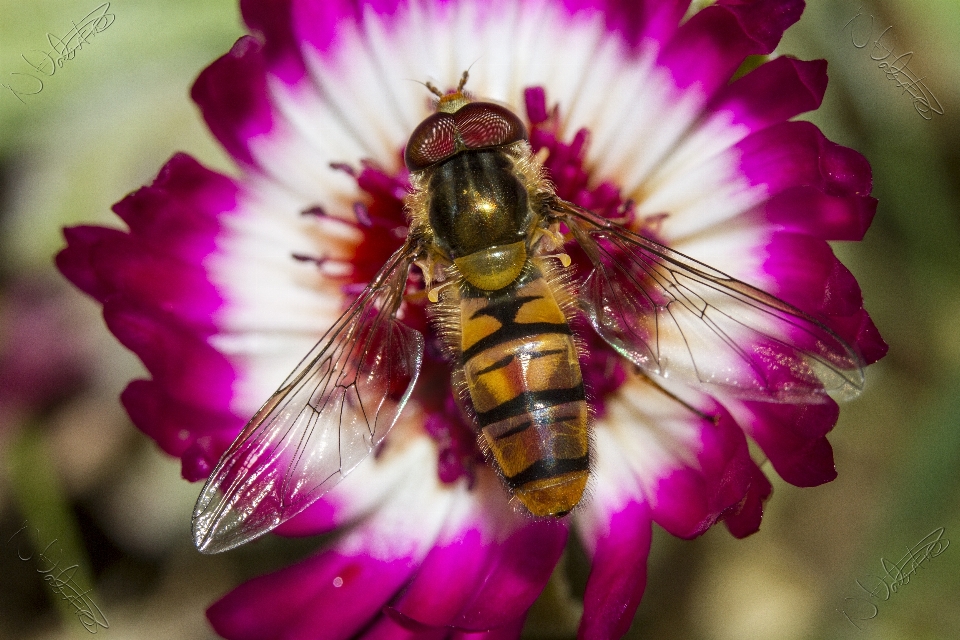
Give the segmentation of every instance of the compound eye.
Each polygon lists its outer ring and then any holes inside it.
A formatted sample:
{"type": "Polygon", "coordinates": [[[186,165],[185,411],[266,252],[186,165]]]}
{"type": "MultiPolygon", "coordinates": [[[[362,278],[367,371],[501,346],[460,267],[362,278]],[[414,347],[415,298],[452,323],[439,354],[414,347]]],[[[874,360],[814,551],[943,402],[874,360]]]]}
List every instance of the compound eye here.
{"type": "Polygon", "coordinates": [[[435,113],[420,123],[411,135],[404,153],[405,164],[410,171],[420,170],[456,154],[456,126],[453,115],[448,113],[435,113]]]}
{"type": "Polygon", "coordinates": [[[453,114],[458,131],[466,148],[471,149],[476,149],[503,145],[526,139],[527,135],[525,127],[521,121],[513,112],[497,104],[482,102],[473,102],[465,105],[453,114]]]}

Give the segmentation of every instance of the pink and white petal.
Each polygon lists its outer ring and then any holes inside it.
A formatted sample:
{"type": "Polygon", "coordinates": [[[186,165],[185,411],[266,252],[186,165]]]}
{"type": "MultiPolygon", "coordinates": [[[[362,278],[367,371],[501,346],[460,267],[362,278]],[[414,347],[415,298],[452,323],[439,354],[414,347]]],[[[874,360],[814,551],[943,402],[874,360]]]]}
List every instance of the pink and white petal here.
{"type": "MultiPolygon", "coordinates": [[[[570,110],[568,133],[587,125],[593,135],[588,161],[599,180],[612,180],[621,186],[626,194],[639,202],[656,190],[646,184],[647,179],[662,163],[671,159],[674,150],[685,138],[713,92],[727,83],[733,72],[746,55],[769,52],[778,41],[784,29],[797,19],[804,3],[794,0],[772,0],[748,3],[722,3],[699,12],[676,32],[656,58],[659,46],[643,48],[630,59],[621,53],[618,58],[628,64],[618,71],[616,63],[597,64],[591,59],[592,74],[585,82],[597,84],[581,92],[586,99],[564,102],[565,95],[559,95],[561,105],[570,110]]],[[[726,134],[713,141],[710,134],[684,144],[709,158],[711,148],[722,149],[743,137],[745,129],[724,130],[729,128],[729,119],[707,127],[726,134]]],[[[548,84],[552,95],[557,95],[554,86],[548,84]]]]}
{"type": "Polygon", "coordinates": [[[393,607],[394,611],[407,619],[426,626],[447,626],[469,631],[479,631],[500,627],[522,617],[542,590],[562,552],[567,538],[567,528],[564,522],[549,519],[533,520],[510,504],[502,483],[489,468],[478,471],[476,484],[450,517],[415,578],[393,607]]]}
{"type": "MultiPolygon", "coordinates": [[[[658,225],[658,235],[672,247],[709,264],[709,257],[689,247],[715,232],[740,231],[730,221],[767,199],[764,189],[750,183],[740,170],[740,156],[734,145],[749,133],[746,126],[733,124],[729,113],[721,113],[692,132],[676,145],[667,159],[642,183],[633,190],[624,190],[624,196],[638,202],[637,213],[642,223],[644,217],[668,214],[658,225]]],[[[732,256],[738,253],[727,248],[722,253],[732,256]]]]}
{"type": "Polygon", "coordinates": [[[598,422],[596,433],[597,473],[615,473],[621,486],[636,486],[635,499],[649,505],[652,518],[670,533],[687,538],[698,536],[717,521],[725,510],[740,502],[749,489],[751,477],[749,452],[743,433],[724,408],[698,391],[660,378],[656,383],[699,411],[693,411],[640,378],[632,376],[607,403],[608,414],[598,422]],[[607,462],[604,453],[619,449],[620,456],[607,462]],[[625,482],[631,476],[634,482],[625,482]]]}
{"type": "MultiPolygon", "coordinates": [[[[622,637],[629,628],[646,586],[647,564],[652,532],[652,521],[649,506],[630,496],[616,496],[623,489],[610,483],[617,482],[598,465],[594,478],[595,490],[589,501],[577,510],[577,520],[581,537],[591,559],[591,568],[584,596],[584,611],[578,635],[581,640],[602,640],[622,637]]],[[[619,455],[617,451],[611,449],[606,455],[610,457],[619,455]]]]}
{"type": "Polygon", "coordinates": [[[753,133],[737,145],[741,158],[740,166],[743,173],[753,185],[762,185],[771,196],[791,187],[808,185],[816,187],[827,194],[836,196],[869,195],[872,187],[872,176],[869,164],[861,154],[849,148],[833,143],[826,139],[816,126],[808,122],[796,121],[775,125],[753,133]]]}
{"type": "MultiPolygon", "coordinates": [[[[617,4],[606,14],[603,6],[567,6],[543,0],[524,3],[502,2],[492,9],[487,2],[468,1],[454,7],[431,2],[390,3],[357,9],[350,3],[296,3],[292,10],[292,36],[300,40],[308,75],[294,82],[269,81],[275,122],[269,135],[259,135],[251,143],[263,169],[298,192],[308,193],[308,184],[318,184],[318,176],[303,174],[307,167],[326,167],[330,161],[355,162],[365,156],[390,169],[397,169],[398,153],[411,129],[431,110],[429,98],[410,78],[428,77],[445,87],[455,83],[462,70],[472,65],[469,90],[476,95],[519,105],[525,87],[545,84],[568,110],[565,125],[571,132],[585,125],[597,130],[600,142],[624,140],[647,141],[660,151],[639,156],[655,158],[665,153],[685,125],[664,134],[660,109],[644,120],[647,132],[623,131],[620,123],[637,121],[622,115],[636,113],[635,99],[644,96],[647,104],[669,93],[669,87],[650,91],[650,79],[656,36],[668,33],[667,21],[683,9],[682,1],[635,9],[617,4]],[[641,52],[626,57],[628,44],[620,37],[610,38],[609,23],[616,24],[615,30],[639,29],[643,34],[641,52]],[[314,157],[306,164],[310,151],[296,147],[304,140],[315,148],[314,157]],[[373,86],[379,100],[369,100],[373,86]],[[647,62],[637,62],[637,55],[645,55],[647,62]],[[594,126],[601,119],[609,126],[594,126]]],[[[620,144],[619,151],[604,148],[609,162],[636,162],[637,150],[620,144]]],[[[289,30],[274,27],[264,33],[283,35],[289,30]]],[[[324,186],[324,191],[339,197],[343,190],[324,186]]],[[[675,100],[665,100],[662,108],[676,110],[675,100]]]]}
{"type": "MultiPolygon", "coordinates": [[[[698,13],[680,28],[654,63],[641,60],[632,65],[645,71],[653,63],[652,69],[635,84],[627,77],[613,94],[624,96],[624,105],[617,111],[595,107],[591,125],[595,141],[587,158],[600,179],[612,179],[621,186],[626,195],[643,204],[640,213],[656,214],[676,209],[661,202],[645,202],[647,194],[659,193],[658,184],[665,180],[651,175],[666,172],[667,176],[684,169],[690,162],[707,158],[743,137],[749,129],[734,124],[732,116],[722,117],[688,134],[713,92],[725,84],[746,55],[770,51],[788,24],[799,17],[797,2],[772,0],[733,7],[712,6],[698,13]],[[775,28],[761,27],[765,14],[778,15],[775,28]],[[675,165],[661,169],[664,162],[675,165]]],[[[704,171],[699,178],[716,178],[700,185],[709,194],[709,188],[722,185],[723,173],[704,171]]],[[[731,213],[721,206],[718,218],[728,217],[731,213]]],[[[741,191],[735,179],[733,193],[741,191]]],[[[604,100],[610,100],[610,94],[603,94],[604,100]]],[[[733,213],[746,209],[745,204],[733,213]]]]}
{"type": "Polygon", "coordinates": [[[440,486],[429,461],[437,456],[435,449],[426,438],[420,438],[394,454],[408,470],[391,488],[390,498],[383,501],[379,508],[324,552],[289,568],[246,582],[208,609],[208,617],[218,633],[229,639],[325,637],[332,640],[353,637],[365,627],[410,579],[432,546],[459,495],[440,486]]]}
{"type": "Polygon", "coordinates": [[[802,113],[816,109],[820,106],[827,85],[826,60],[803,61],[784,56],[763,64],[718,92],[707,107],[708,113],[732,112],[733,118],[732,123],[745,125],[752,132],[787,120],[802,113]]]}
{"type": "Polygon", "coordinates": [[[205,267],[225,302],[213,317],[220,331],[211,338],[211,344],[234,362],[239,372],[232,403],[233,410],[239,415],[251,415],[278,386],[342,312],[346,300],[339,281],[330,274],[350,256],[361,235],[345,225],[302,215],[303,203],[279,187],[260,183],[246,189],[241,197],[238,214],[226,221],[217,242],[219,250],[205,261],[205,267]],[[294,260],[294,255],[333,258],[320,267],[311,262],[294,260]]]}
{"type": "Polygon", "coordinates": [[[194,84],[191,95],[200,108],[211,131],[238,162],[252,170],[261,172],[306,200],[315,203],[321,198],[346,197],[353,185],[349,177],[330,169],[330,162],[359,160],[358,148],[347,134],[337,128],[337,121],[311,111],[314,92],[306,78],[291,87],[267,72],[263,45],[248,35],[237,42],[233,49],[204,70],[194,84]],[[318,126],[323,128],[323,144],[317,144],[318,126]]]}
{"type": "Polygon", "coordinates": [[[169,316],[172,321],[195,330],[198,335],[208,335],[215,330],[210,321],[210,315],[222,306],[222,297],[199,264],[183,261],[155,251],[144,241],[132,234],[99,242],[98,250],[91,256],[91,265],[101,281],[129,301],[169,316]]]}
{"type": "Polygon", "coordinates": [[[798,20],[804,6],[804,0],[721,0],[715,4],[702,10],[680,27],[659,58],[659,64],[669,69],[678,87],[687,88],[695,85],[708,96],[725,85],[747,55],[769,54],[777,44],[786,28],[798,20]]]}
{"type": "Polygon", "coordinates": [[[669,212],[661,227],[662,236],[675,242],[724,222],[748,210],[766,198],[766,191],[751,184],[740,172],[740,153],[732,147],[750,133],[818,106],[826,84],[825,63],[808,63],[786,58],[780,58],[761,66],[720,92],[709,105],[702,119],[677,145],[670,155],[644,183],[641,192],[631,195],[641,203],[637,211],[641,216],[669,212]]]}
{"type": "Polygon", "coordinates": [[[208,344],[204,338],[183,327],[173,317],[121,296],[113,296],[104,303],[104,316],[107,326],[117,339],[140,358],[153,377],[171,397],[189,404],[219,410],[230,405],[236,372],[229,360],[208,344]]]}
{"type": "Polygon", "coordinates": [[[183,476],[195,481],[203,476],[243,423],[231,411],[232,389],[238,373],[232,363],[209,345],[208,338],[218,330],[210,318],[225,304],[221,292],[201,264],[216,252],[216,245],[225,221],[235,213],[238,188],[232,180],[203,167],[187,155],[177,154],[162,168],[153,184],[135,191],[114,206],[115,212],[129,225],[130,233],[89,227],[67,230],[68,246],[57,260],[66,275],[104,302],[104,316],[113,333],[142,359],[155,380],[132,382],[121,398],[136,425],[158,441],[163,450],[183,458],[183,476]]]}
{"type": "Polygon", "coordinates": [[[337,527],[349,525],[365,517],[391,501],[396,490],[415,478],[439,491],[463,493],[464,488],[458,485],[442,485],[435,472],[437,451],[433,441],[423,433],[424,414],[420,407],[411,402],[391,431],[382,449],[362,461],[347,477],[311,506],[275,530],[277,534],[297,537],[317,534],[337,527]]]}

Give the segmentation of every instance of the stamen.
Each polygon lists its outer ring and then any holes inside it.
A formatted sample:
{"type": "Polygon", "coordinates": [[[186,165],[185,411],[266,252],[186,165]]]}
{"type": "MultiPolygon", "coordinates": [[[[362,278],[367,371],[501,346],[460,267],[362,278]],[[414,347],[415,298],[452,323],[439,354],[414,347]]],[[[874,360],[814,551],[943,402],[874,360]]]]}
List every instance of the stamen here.
{"type": "Polygon", "coordinates": [[[440,284],[440,285],[429,290],[427,297],[430,302],[435,303],[439,302],[439,295],[442,290],[454,284],[453,280],[440,284]]]}
{"type": "Polygon", "coordinates": [[[354,213],[359,224],[364,227],[369,228],[373,226],[373,222],[370,216],[369,211],[363,203],[355,202],[353,206],[354,213]]]}
{"type": "Polygon", "coordinates": [[[342,171],[353,177],[356,177],[356,172],[353,167],[346,163],[338,162],[331,162],[329,165],[331,169],[342,171]]]}
{"type": "Polygon", "coordinates": [[[548,118],[546,103],[545,91],[543,87],[537,86],[527,88],[524,92],[525,107],[528,119],[532,125],[536,126],[545,122],[548,118]]]}
{"type": "Polygon", "coordinates": [[[301,211],[301,215],[307,216],[324,217],[324,218],[328,216],[327,212],[322,207],[318,205],[314,205],[307,209],[301,211]]]}
{"type": "Polygon", "coordinates": [[[292,253],[291,256],[294,260],[301,262],[310,262],[315,264],[316,266],[321,267],[328,261],[328,258],[324,256],[318,257],[306,255],[304,254],[292,253]]]}

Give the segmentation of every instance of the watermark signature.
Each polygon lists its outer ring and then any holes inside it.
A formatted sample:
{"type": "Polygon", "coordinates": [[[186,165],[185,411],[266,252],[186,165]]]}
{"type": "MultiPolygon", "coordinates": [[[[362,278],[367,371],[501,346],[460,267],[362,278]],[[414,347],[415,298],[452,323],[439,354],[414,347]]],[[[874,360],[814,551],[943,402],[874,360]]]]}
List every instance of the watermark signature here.
{"type": "MultiPolygon", "coordinates": [[[[50,46],[50,50],[32,49],[29,56],[21,53],[21,58],[37,73],[50,77],[54,75],[58,68],[63,68],[64,63],[75,58],[77,51],[81,50],[85,44],[91,44],[90,38],[110,27],[115,19],[115,14],[109,13],[110,2],[102,4],[82,18],[79,23],[72,22],[73,27],[62,37],[47,33],[47,40],[50,46]]],[[[21,96],[38,95],[44,88],[44,81],[34,73],[12,72],[8,75],[17,77],[13,84],[4,84],[0,85],[12,92],[19,101],[26,104],[21,96]]]]}
{"type": "MultiPolygon", "coordinates": [[[[94,634],[101,628],[105,629],[109,628],[109,623],[99,608],[88,596],[90,589],[81,592],[78,586],[73,582],[73,578],[79,566],[75,564],[55,572],[59,568],[60,559],[54,561],[47,555],[51,548],[58,540],[54,538],[35,558],[38,573],[43,574],[44,580],[48,583],[55,594],[59,596],[75,609],[75,614],[80,622],[87,631],[94,634]]],[[[34,559],[34,554],[24,555],[18,541],[17,554],[21,560],[26,561],[34,559]]],[[[24,522],[23,526],[8,539],[7,543],[12,542],[15,537],[28,528],[28,524],[24,522]]],[[[37,529],[38,537],[41,532],[37,529]]]]}
{"type": "Polygon", "coordinates": [[[905,585],[910,584],[910,579],[923,564],[927,560],[938,556],[949,547],[949,540],[943,538],[944,528],[940,527],[929,534],[912,548],[908,548],[907,553],[896,564],[881,557],[880,563],[884,571],[884,576],[871,575],[867,577],[865,585],[861,580],[856,581],[859,588],[865,592],[867,596],[848,597],[844,599],[843,609],[837,609],[845,618],[859,630],[863,629],[853,620],[864,621],[876,618],[879,610],[876,604],[870,600],[887,601],[905,585]]]}
{"type": "MultiPolygon", "coordinates": [[[[925,84],[923,78],[919,78],[908,67],[914,53],[910,51],[891,58],[895,53],[891,25],[882,30],[876,39],[872,41],[873,46],[870,50],[870,58],[879,63],[878,68],[884,70],[887,79],[896,82],[896,86],[904,90],[900,93],[910,95],[915,109],[925,120],[932,120],[931,112],[942,116],[944,112],[942,106],[932,92],[925,84]]],[[[874,33],[875,16],[869,15],[869,25],[859,19],[863,17],[861,5],[854,17],[843,26],[841,34],[850,26],[852,45],[860,50],[871,44],[870,36],[874,33]]]]}

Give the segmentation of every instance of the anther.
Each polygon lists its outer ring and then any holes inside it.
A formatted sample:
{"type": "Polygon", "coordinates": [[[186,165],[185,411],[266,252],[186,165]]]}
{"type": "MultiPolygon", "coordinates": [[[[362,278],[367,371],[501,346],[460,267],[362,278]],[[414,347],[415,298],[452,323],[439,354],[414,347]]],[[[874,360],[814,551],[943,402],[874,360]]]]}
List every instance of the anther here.
{"type": "Polygon", "coordinates": [[[556,258],[560,261],[563,268],[566,268],[570,266],[572,262],[571,258],[568,254],[564,253],[556,254],[548,257],[556,258]]]}
{"type": "Polygon", "coordinates": [[[324,265],[328,259],[327,257],[320,257],[310,256],[303,254],[292,253],[291,256],[294,260],[301,262],[310,262],[314,264],[319,267],[324,265]]]}
{"type": "Polygon", "coordinates": [[[448,281],[434,288],[430,289],[427,295],[429,301],[433,303],[439,302],[439,295],[442,290],[450,286],[455,283],[452,281],[448,281]]]}
{"type": "Polygon", "coordinates": [[[320,205],[315,205],[302,211],[301,210],[301,215],[308,216],[323,217],[327,217],[327,212],[320,205]]]}
{"type": "Polygon", "coordinates": [[[329,165],[331,169],[342,171],[348,174],[353,177],[356,177],[356,172],[354,168],[347,163],[337,162],[331,162],[329,165]]]}
{"type": "Polygon", "coordinates": [[[353,206],[354,213],[359,224],[364,227],[372,227],[373,223],[372,219],[367,208],[363,203],[355,202],[353,206]]]}

